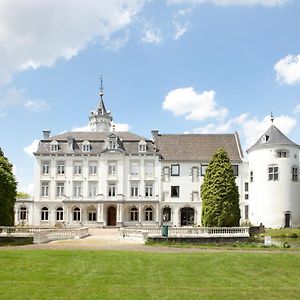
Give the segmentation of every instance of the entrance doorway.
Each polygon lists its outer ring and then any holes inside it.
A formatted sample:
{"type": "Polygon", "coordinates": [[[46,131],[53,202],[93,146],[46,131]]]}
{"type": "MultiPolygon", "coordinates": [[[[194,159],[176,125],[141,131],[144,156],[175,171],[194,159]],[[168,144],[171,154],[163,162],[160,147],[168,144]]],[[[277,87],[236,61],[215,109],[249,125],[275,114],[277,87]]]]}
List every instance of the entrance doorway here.
{"type": "Polygon", "coordinates": [[[116,211],[115,207],[109,207],[107,211],[107,226],[116,226],[116,211]]]}
{"type": "Polygon", "coordinates": [[[289,228],[291,225],[290,226],[291,222],[291,216],[290,212],[285,212],[285,221],[284,226],[285,228],[289,228]]]}
{"type": "Polygon", "coordinates": [[[193,225],[194,223],[194,209],[189,207],[186,207],[181,209],[181,226],[186,226],[193,225]]]}

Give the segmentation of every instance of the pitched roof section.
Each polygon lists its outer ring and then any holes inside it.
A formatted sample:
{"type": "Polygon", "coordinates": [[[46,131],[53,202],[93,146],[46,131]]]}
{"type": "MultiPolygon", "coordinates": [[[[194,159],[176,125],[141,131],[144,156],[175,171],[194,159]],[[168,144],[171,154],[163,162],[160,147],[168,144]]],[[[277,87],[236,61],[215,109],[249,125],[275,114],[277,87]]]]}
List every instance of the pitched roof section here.
{"type": "Polygon", "coordinates": [[[231,161],[241,161],[243,156],[239,141],[238,134],[234,134],[159,134],[155,136],[155,145],[164,160],[175,161],[201,161],[208,162],[216,151],[223,147],[228,154],[231,161]]]}
{"type": "Polygon", "coordinates": [[[285,146],[291,146],[298,147],[300,150],[300,146],[292,141],[278,129],[275,125],[271,125],[267,131],[257,140],[257,142],[246,151],[248,153],[254,150],[272,146],[280,145],[285,146]]]}

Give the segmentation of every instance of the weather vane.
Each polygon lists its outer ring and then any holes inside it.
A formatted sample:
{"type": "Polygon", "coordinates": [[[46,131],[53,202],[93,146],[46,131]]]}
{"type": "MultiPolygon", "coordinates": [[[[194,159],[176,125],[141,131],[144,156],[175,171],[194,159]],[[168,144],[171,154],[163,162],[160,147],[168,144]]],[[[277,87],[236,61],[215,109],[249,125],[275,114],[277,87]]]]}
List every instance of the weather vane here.
{"type": "Polygon", "coordinates": [[[274,120],[273,112],[271,109],[271,114],[270,114],[272,125],[274,120]]]}
{"type": "Polygon", "coordinates": [[[101,74],[100,79],[100,93],[101,99],[104,93],[103,92],[103,77],[101,74]]]}

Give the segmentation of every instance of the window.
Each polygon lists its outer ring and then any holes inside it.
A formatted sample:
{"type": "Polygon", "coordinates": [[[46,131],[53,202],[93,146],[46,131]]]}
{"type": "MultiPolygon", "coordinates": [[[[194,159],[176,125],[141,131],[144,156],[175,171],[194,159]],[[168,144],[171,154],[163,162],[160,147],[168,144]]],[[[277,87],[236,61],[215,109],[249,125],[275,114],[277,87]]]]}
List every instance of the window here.
{"type": "Polygon", "coordinates": [[[96,221],[96,211],[92,210],[94,211],[89,211],[88,214],[88,220],[91,221],[96,221]]]}
{"type": "Polygon", "coordinates": [[[90,162],[89,165],[89,175],[97,175],[97,162],[90,162]]]}
{"type": "Polygon", "coordinates": [[[20,206],[19,215],[19,220],[23,221],[27,220],[28,214],[28,212],[26,207],[22,206],[21,208],[20,206]]]}
{"type": "Polygon", "coordinates": [[[108,196],[111,197],[115,197],[116,195],[116,185],[114,184],[109,184],[108,187],[108,196]]]}
{"type": "Polygon", "coordinates": [[[75,162],[74,165],[74,175],[82,175],[82,163],[80,162],[75,162]]]}
{"type": "Polygon", "coordinates": [[[73,210],[73,221],[80,221],[81,219],[81,212],[79,207],[75,207],[73,210]]]}
{"type": "Polygon", "coordinates": [[[61,182],[57,183],[56,190],[56,196],[59,197],[63,197],[64,195],[64,183],[59,183],[61,182]]]}
{"type": "Polygon", "coordinates": [[[59,150],[58,142],[56,141],[52,141],[50,144],[50,150],[51,152],[55,152],[59,150]]]}
{"type": "Polygon", "coordinates": [[[166,175],[170,175],[170,168],[168,167],[164,167],[163,170],[163,174],[166,175]]]}
{"type": "Polygon", "coordinates": [[[245,192],[248,192],[249,190],[249,183],[247,182],[245,182],[245,192]]]}
{"type": "Polygon", "coordinates": [[[245,200],[248,200],[249,198],[249,194],[245,194],[245,200]]]}
{"type": "Polygon", "coordinates": [[[116,175],[116,162],[109,162],[108,165],[108,174],[111,175],[116,175]]]}
{"type": "Polygon", "coordinates": [[[263,142],[261,143],[265,143],[269,140],[269,136],[268,135],[264,135],[261,140],[263,142]]]}
{"type": "Polygon", "coordinates": [[[146,145],[146,142],[143,140],[142,139],[139,143],[139,152],[146,152],[146,147],[147,149],[146,145]]]}
{"type": "Polygon", "coordinates": [[[41,188],[41,196],[44,197],[48,197],[49,195],[49,183],[47,182],[43,182],[41,188]]]}
{"type": "Polygon", "coordinates": [[[250,182],[253,182],[254,178],[253,173],[253,171],[250,171],[250,182]]]}
{"type": "Polygon", "coordinates": [[[137,184],[133,184],[132,186],[131,184],[131,197],[138,197],[139,195],[139,189],[137,184]]]}
{"type": "Polygon", "coordinates": [[[146,207],[145,214],[145,220],[148,221],[152,221],[153,219],[153,212],[152,208],[148,207],[147,209],[146,207]]]}
{"type": "Polygon", "coordinates": [[[247,205],[246,204],[244,208],[245,210],[245,220],[248,220],[249,218],[249,206],[247,205]]]}
{"type": "Polygon", "coordinates": [[[151,184],[146,184],[145,189],[145,197],[152,197],[153,195],[153,185],[151,184]]]}
{"type": "Polygon", "coordinates": [[[288,157],[288,155],[287,151],[281,150],[279,151],[277,151],[277,157],[280,158],[284,158],[288,157]]]}
{"type": "Polygon", "coordinates": [[[49,175],[50,173],[50,162],[43,162],[42,165],[42,174],[45,175],[49,175]]]}
{"type": "Polygon", "coordinates": [[[61,175],[65,174],[65,166],[64,162],[58,162],[57,165],[57,174],[60,175],[61,175]]]}
{"type": "Polygon", "coordinates": [[[63,221],[63,209],[62,207],[58,207],[56,210],[56,221],[63,221]]]}
{"type": "Polygon", "coordinates": [[[139,163],[137,162],[132,162],[131,165],[130,171],[132,176],[138,176],[139,174],[139,163]]]}
{"type": "Polygon", "coordinates": [[[171,211],[170,207],[165,207],[163,210],[163,215],[162,217],[163,221],[167,222],[170,221],[171,221],[171,211]]]}
{"type": "Polygon", "coordinates": [[[146,162],[145,165],[145,176],[153,176],[154,166],[153,162],[146,162]]]}
{"type": "Polygon", "coordinates": [[[268,169],[268,180],[271,181],[277,181],[279,178],[279,170],[278,166],[269,166],[268,169]]]}
{"type": "Polygon", "coordinates": [[[180,165],[178,164],[174,165],[171,165],[171,176],[179,176],[180,174],[180,165]]]}
{"type": "Polygon", "coordinates": [[[296,167],[292,167],[292,181],[297,182],[298,180],[298,168],[296,167]]]}
{"type": "Polygon", "coordinates": [[[47,207],[43,207],[41,210],[41,220],[44,221],[48,221],[49,214],[48,209],[47,207]]]}
{"type": "Polygon", "coordinates": [[[73,195],[74,197],[78,197],[82,196],[82,184],[79,182],[74,182],[73,189],[73,195]]]}
{"type": "Polygon", "coordinates": [[[171,186],[171,197],[179,197],[179,186],[171,186]]]}
{"type": "Polygon", "coordinates": [[[198,181],[198,177],[199,169],[198,167],[192,167],[192,182],[196,182],[198,181]]]}
{"type": "Polygon", "coordinates": [[[235,177],[236,175],[236,178],[239,174],[238,169],[238,165],[232,165],[233,173],[235,177]]]}
{"type": "Polygon", "coordinates": [[[201,176],[204,176],[208,166],[208,164],[202,164],[201,167],[201,176]]]}
{"type": "Polygon", "coordinates": [[[84,141],[82,144],[82,151],[85,152],[89,152],[91,150],[91,146],[89,141],[84,141]]]}
{"type": "Polygon", "coordinates": [[[95,182],[90,182],[89,185],[89,197],[93,197],[97,196],[97,183],[95,182]]]}
{"type": "Polygon", "coordinates": [[[136,207],[132,207],[130,211],[130,220],[133,221],[138,221],[138,209],[136,207]]]}

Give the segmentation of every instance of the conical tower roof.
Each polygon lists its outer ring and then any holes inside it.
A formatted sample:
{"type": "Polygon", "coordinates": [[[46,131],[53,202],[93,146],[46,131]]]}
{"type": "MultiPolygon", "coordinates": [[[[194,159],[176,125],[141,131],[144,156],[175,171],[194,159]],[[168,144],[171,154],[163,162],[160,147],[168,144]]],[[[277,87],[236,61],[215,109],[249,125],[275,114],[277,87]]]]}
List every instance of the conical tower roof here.
{"type": "Polygon", "coordinates": [[[257,142],[246,151],[248,153],[254,150],[268,147],[273,146],[291,146],[296,147],[300,149],[300,146],[292,141],[278,129],[275,125],[271,125],[268,129],[257,141],[257,142]]]}

